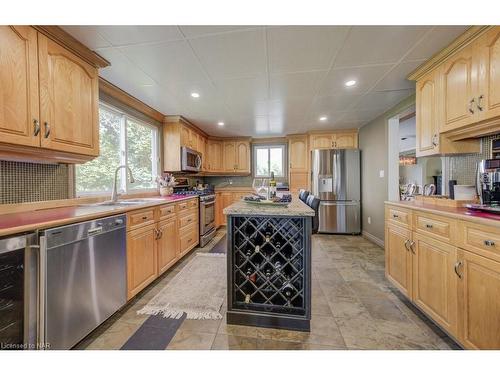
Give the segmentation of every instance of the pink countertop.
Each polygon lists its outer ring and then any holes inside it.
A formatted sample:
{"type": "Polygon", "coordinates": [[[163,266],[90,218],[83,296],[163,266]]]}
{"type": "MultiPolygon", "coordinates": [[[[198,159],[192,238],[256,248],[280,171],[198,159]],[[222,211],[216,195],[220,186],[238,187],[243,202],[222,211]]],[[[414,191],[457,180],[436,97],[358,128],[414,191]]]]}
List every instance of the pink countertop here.
{"type": "Polygon", "coordinates": [[[95,219],[102,217],[120,214],[139,209],[181,201],[196,198],[192,196],[179,196],[159,197],[147,198],[150,201],[139,204],[126,206],[111,206],[85,205],[62,207],[37,210],[5,214],[0,215],[0,236],[30,231],[95,219]]]}
{"type": "Polygon", "coordinates": [[[387,201],[386,204],[389,204],[423,211],[442,215],[452,217],[459,219],[477,222],[488,225],[500,226],[500,215],[499,215],[477,210],[471,210],[465,207],[448,207],[414,201],[387,201]]]}

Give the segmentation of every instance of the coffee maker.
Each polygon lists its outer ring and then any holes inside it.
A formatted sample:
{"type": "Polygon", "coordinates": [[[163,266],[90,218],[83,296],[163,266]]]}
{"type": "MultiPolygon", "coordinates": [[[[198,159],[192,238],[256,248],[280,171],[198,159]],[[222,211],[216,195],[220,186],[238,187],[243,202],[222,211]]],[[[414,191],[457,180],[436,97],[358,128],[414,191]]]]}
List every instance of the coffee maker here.
{"type": "Polygon", "coordinates": [[[466,206],[470,208],[494,212],[500,214],[500,159],[487,159],[478,163],[476,178],[476,185],[477,191],[480,201],[479,205],[472,204],[466,206]]]}

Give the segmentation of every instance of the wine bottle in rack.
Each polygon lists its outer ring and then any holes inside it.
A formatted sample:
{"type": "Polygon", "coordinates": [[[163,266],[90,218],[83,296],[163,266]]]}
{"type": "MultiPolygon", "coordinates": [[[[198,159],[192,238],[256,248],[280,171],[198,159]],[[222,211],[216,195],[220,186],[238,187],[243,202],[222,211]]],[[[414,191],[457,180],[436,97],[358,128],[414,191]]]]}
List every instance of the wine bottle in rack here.
{"type": "Polygon", "coordinates": [[[250,294],[246,294],[244,302],[247,304],[251,302],[250,296],[251,298],[250,294]]]}
{"type": "Polygon", "coordinates": [[[253,268],[249,266],[246,271],[246,278],[251,281],[254,282],[256,281],[256,272],[254,272],[253,268]]]}
{"type": "Polygon", "coordinates": [[[275,271],[278,274],[280,274],[282,269],[282,266],[280,261],[276,261],[274,265],[275,271]]]}

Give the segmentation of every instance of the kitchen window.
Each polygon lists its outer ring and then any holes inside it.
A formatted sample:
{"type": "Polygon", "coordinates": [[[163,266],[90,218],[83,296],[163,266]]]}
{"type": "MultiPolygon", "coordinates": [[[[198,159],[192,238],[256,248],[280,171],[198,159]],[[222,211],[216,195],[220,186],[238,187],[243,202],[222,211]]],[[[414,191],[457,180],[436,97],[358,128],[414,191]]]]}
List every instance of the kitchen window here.
{"type": "Polygon", "coordinates": [[[104,193],[111,193],[115,169],[120,165],[128,165],[131,169],[135,179],[135,183],[131,184],[127,178],[125,169],[120,169],[117,184],[117,190],[121,193],[140,190],[150,190],[156,188],[155,178],[158,174],[159,168],[159,133],[157,127],[135,118],[111,106],[101,103],[99,108],[100,156],[82,165],[75,166],[75,187],[77,196],[104,193]]]}
{"type": "Polygon", "coordinates": [[[253,145],[253,163],[254,177],[261,178],[267,178],[271,177],[271,172],[274,172],[275,177],[281,179],[286,177],[286,145],[282,144],[278,145],[253,145]]]}

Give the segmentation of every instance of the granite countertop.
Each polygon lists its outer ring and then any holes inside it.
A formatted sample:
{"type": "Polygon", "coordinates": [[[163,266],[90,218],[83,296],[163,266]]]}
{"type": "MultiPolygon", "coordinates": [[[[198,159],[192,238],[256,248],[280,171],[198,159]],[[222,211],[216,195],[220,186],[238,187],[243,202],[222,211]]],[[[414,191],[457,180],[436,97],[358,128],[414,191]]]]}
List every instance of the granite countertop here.
{"type": "Polygon", "coordinates": [[[387,201],[384,203],[410,209],[419,210],[425,212],[432,213],[458,219],[463,220],[470,221],[482,224],[496,226],[500,228],[500,215],[490,213],[476,210],[470,210],[465,207],[450,207],[414,201],[387,201]]]}
{"type": "Polygon", "coordinates": [[[125,206],[103,206],[91,204],[42,209],[29,211],[18,212],[0,215],[0,236],[4,236],[14,234],[65,225],[99,218],[108,216],[122,214],[130,211],[192,199],[198,197],[188,196],[174,196],[162,197],[158,196],[148,200],[143,203],[125,206]]]}
{"type": "Polygon", "coordinates": [[[291,203],[287,206],[282,206],[260,205],[239,201],[234,203],[223,210],[224,214],[229,215],[249,215],[272,216],[280,216],[305,217],[314,216],[315,214],[314,210],[298,199],[293,199],[291,203]]]}

